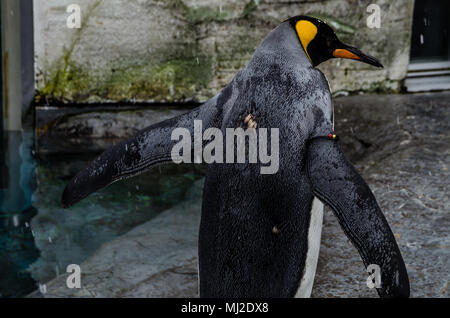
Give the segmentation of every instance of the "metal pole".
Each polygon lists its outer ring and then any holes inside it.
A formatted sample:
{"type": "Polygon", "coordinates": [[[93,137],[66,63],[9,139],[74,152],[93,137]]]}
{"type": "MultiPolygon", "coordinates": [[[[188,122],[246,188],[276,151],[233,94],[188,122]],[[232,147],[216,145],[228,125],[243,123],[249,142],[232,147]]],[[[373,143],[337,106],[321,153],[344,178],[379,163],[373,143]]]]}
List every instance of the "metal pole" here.
{"type": "Polygon", "coordinates": [[[4,89],[3,118],[3,129],[11,131],[20,131],[22,128],[21,120],[22,108],[21,71],[20,28],[20,1],[14,0],[2,0],[2,33],[3,37],[2,54],[3,85],[4,89]]]}

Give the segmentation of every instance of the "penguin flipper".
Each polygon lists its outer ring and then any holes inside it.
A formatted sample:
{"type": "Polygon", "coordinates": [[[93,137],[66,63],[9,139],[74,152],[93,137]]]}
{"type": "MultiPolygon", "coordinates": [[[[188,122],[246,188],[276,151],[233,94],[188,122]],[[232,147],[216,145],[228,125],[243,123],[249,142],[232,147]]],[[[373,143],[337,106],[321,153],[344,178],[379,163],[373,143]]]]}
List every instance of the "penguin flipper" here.
{"type": "Polygon", "coordinates": [[[335,141],[320,139],[312,139],[308,147],[308,174],[316,196],[331,207],[345,233],[358,250],[366,267],[372,264],[379,266],[381,271],[381,288],[376,288],[380,297],[409,297],[410,289],[408,276],[405,265],[393,234],[373,194],[367,184],[343,154],[335,141]]]}
{"type": "Polygon", "coordinates": [[[116,181],[138,175],[154,165],[170,161],[172,160],[171,153],[173,146],[178,142],[171,139],[172,131],[177,128],[185,128],[189,130],[193,139],[194,119],[202,120],[202,124],[206,129],[215,120],[216,110],[214,99],[213,99],[203,105],[187,113],[153,125],[143,130],[133,137],[120,143],[103,153],[75,176],[68,184],[63,192],[62,201],[63,208],[67,208],[80,201],[92,193],[116,181]]]}

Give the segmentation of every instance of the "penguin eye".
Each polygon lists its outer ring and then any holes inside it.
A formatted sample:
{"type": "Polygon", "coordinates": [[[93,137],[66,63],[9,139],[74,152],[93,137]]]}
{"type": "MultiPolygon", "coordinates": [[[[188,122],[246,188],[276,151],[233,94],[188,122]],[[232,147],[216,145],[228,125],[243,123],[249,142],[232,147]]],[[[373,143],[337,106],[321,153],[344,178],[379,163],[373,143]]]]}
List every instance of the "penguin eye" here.
{"type": "Polygon", "coordinates": [[[336,46],[339,41],[338,41],[337,37],[334,32],[329,34],[326,37],[326,43],[328,48],[335,49],[336,46]]]}
{"type": "Polygon", "coordinates": [[[327,42],[329,42],[328,45],[330,48],[334,50],[336,46],[336,42],[338,42],[334,39],[331,39],[327,42]]]}

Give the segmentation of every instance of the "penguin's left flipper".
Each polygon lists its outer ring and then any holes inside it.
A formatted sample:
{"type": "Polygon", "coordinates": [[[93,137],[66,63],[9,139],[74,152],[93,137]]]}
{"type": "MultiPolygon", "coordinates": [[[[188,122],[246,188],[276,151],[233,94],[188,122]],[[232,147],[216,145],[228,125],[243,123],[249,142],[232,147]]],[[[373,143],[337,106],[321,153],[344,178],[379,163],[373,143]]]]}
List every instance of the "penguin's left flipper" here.
{"type": "Polygon", "coordinates": [[[363,179],[343,154],[335,141],[323,139],[314,139],[309,142],[307,156],[309,178],[316,196],[325,203],[331,207],[345,233],[358,250],[366,267],[370,265],[378,265],[381,271],[381,288],[376,288],[380,297],[409,297],[410,291],[409,281],[405,265],[393,234],[370,189],[363,179]]]}
{"type": "Polygon", "coordinates": [[[134,137],[121,143],[106,151],[92,162],[83,170],[78,173],[68,184],[63,192],[62,201],[63,207],[67,208],[80,201],[92,193],[116,181],[134,176],[143,172],[154,165],[168,162],[172,160],[171,154],[173,147],[178,141],[172,140],[171,135],[175,128],[186,128],[189,132],[191,136],[191,145],[194,132],[194,120],[201,120],[204,128],[211,126],[216,119],[217,110],[213,99],[201,106],[187,113],[151,126],[141,131],[134,137]]]}

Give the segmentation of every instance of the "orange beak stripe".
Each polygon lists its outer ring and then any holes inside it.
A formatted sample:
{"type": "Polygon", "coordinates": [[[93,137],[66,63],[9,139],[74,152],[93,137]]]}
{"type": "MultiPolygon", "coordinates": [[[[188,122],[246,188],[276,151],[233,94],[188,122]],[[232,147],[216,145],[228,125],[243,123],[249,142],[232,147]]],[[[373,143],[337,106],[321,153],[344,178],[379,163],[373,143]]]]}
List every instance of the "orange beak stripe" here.
{"type": "Polygon", "coordinates": [[[343,49],[337,49],[333,52],[333,56],[337,58],[341,58],[350,59],[360,60],[360,57],[359,57],[351,52],[347,50],[343,49]]]}

